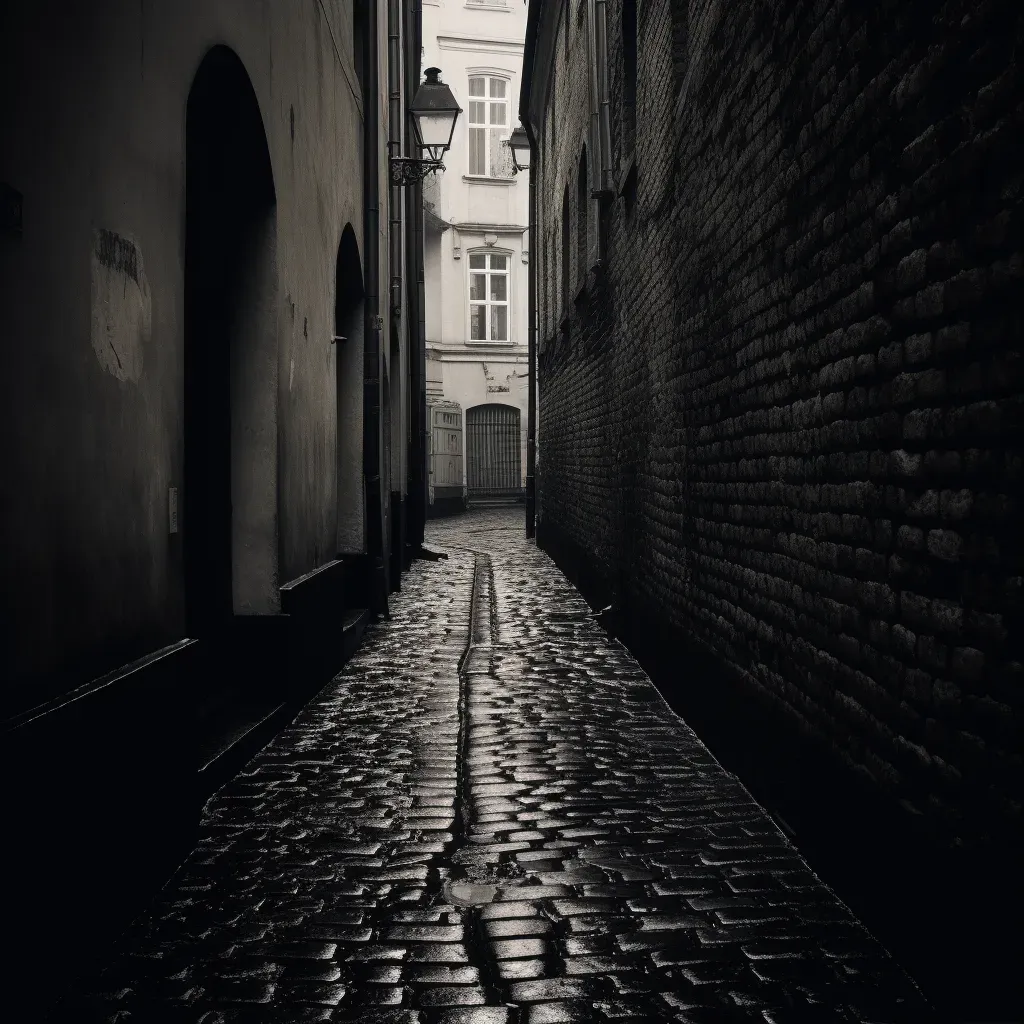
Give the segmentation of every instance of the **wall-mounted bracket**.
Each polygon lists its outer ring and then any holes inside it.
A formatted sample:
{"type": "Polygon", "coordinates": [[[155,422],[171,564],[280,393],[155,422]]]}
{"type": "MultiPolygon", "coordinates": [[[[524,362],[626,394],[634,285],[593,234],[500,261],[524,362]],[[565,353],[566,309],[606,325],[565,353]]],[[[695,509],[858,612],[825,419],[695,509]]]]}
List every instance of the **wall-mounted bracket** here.
{"type": "Polygon", "coordinates": [[[438,171],[444,171],[444,164],[439,160],[421,160],[413,158],[396,157],[389,160],[389,172],[391,185],[403,187],[414,184],[422,180],[428,174],[438,171]]]}

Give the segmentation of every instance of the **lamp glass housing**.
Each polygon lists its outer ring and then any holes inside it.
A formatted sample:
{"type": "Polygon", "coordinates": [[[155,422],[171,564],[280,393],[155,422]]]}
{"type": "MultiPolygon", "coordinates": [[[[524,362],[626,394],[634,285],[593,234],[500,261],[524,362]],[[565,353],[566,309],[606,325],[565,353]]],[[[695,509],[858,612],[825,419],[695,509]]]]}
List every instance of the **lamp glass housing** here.
{"type": "Polygon", "coordinates": [[[458,112],[421,112],[413,110],[414,122],[416,124],[419,146],[431,160],[440,160],[444,152],[450,147],[458,112]]]}
{"type": "Polygon", "coordinates": [[[513,132],[508,141],[509,148],[511,148],[514,165],[517,171],[529,170],[531,161],[531,147],[525,129],[520,125],[513,132]]]}
{"type": "Polygon", "coordinates": [[[429,68],[425,70],[426,79],[419,87],[409,110],[412,115],[417,144],[429,161],[440,162],[444,152],[450,148],[457,120],[461,111],[449,87],[438,79],[440,72],[438,68],[429,68]]]}

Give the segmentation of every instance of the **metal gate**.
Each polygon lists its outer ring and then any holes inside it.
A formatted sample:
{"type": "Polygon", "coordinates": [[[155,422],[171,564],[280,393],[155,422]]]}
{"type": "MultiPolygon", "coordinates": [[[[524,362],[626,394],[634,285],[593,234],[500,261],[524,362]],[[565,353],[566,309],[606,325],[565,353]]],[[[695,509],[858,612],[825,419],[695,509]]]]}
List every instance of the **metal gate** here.
{"type": "Polygon", "coordinates": [[[520,498],[524,495],[521,474],[520,409],[511,406],[491,404],[473,407],[466,411],[467,467],[468,500],[498,498],[520,498]]]}

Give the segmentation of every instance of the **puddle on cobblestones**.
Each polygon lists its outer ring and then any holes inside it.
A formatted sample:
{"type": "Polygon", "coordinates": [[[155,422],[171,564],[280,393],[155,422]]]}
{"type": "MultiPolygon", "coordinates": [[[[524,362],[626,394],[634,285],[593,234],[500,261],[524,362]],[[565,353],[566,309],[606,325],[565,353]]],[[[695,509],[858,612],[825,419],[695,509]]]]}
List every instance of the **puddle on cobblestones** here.
{"type": "Polygon", "coordinates": [[[494,901],[500,890],[499,886],[492,884],[459,881],[461,882],[446,882],[444,889],[445,899],[453,904],[463,906],[478,906],[488,904],[494,901]]]}

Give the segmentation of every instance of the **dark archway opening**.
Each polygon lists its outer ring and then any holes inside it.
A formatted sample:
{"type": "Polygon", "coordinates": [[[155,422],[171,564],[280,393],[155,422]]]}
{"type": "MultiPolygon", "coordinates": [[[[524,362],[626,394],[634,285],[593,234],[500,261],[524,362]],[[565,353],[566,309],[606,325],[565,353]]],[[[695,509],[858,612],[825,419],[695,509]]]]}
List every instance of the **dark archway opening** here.
{"type": "Polygon", "coordinates": [[[364,288],[358,244],[351,224],[346,224],[339,243],[336,267],[335,313],[337,413],[337,552],[352,554],[363,552],[365,547],[363,469],[362,465],[363,397],[363,316],[364,288]]]}
{"type": "Polygon", "coordinates": [[[209,51],[199,67],[186,104],[186,189],[183,526],[186,622],[189,635],[205,637],[220,633],[234,614],[273,611],[277,581],[277,539],[275,191],[269,153],[257,99],[241,61],[229,48],[218,46],[209,51]]]}

